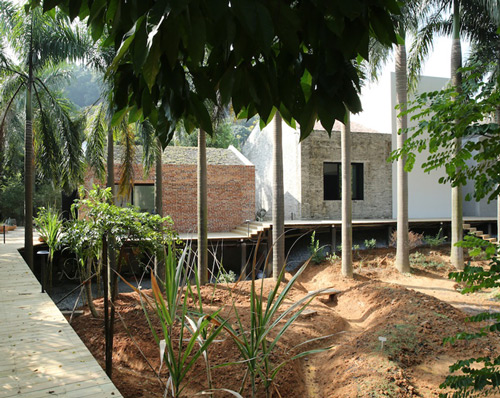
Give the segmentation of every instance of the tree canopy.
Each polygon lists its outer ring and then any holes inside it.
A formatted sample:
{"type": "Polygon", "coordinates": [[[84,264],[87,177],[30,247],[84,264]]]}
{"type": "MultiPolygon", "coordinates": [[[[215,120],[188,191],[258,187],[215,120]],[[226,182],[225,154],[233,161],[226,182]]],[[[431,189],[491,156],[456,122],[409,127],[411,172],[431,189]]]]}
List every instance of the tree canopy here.
{"type": "MultiPolygon", "coordinates": [[[[360,112],[361,106],[358,95],[359,79],[352,61],[359,57],[368,58],[368,47],[370,35],[387,46],[397,41],[390,15],[400,12],[396,0],[347,1],[309,0],[292,2],[283,0],[194,0],[189,2],[166,0],[96,1],[44,0],[44,11],[59,6],[73,18],[85,18],[95,40],[107,32],[109,42],[118,52],[108,72],[114,86],[114,100],[118,109],[114,121],[128,114],[131,121],[147,117],[156,127],[163,145],[169,142],[179,121],[190,131],[197,127],[213,132],[206,99],[224,105],[230,102],[238,116],[249,117],[259,114],[264,123],[268,123],[277,109],[287,123],[299,122],[302,140],[307,137],[318,118],[326,130],[330,131],[336,119],[343,120],[347,108],[352,112],[360,112]]],[[[32,5],[41,4],[41,0],[31,0],[32,5]]]]}

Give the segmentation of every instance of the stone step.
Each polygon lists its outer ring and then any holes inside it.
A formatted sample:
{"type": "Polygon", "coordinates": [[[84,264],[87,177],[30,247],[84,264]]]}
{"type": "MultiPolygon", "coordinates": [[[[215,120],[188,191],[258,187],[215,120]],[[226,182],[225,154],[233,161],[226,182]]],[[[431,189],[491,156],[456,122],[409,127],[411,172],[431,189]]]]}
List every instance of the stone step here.
{"type": "Polygon", "coordinates": [[[469,224],[463,224],[463,229],[470,229],[471,227],[471,225],[469,224]]]}
{"type": "Polygon", "coordinates": [[[483,231],[479,231],[477,230],[473,232],[477,237],[481,237],[483,235],[483,231]]]}
{"type": "Polygon", "coordinates": [[[489,234],[485,234],[478,236],[484,240],[486,240],[491,237],[490,236],[489,234]]]}
{"type": "Polygon", "coordinates": [[[477,231],[477,228],[473,227],[471,227],[470,229],[469,227],[469,232],[471,233],[475,233],[473,232],[477,231]]]}
{"type": "Polygon", "coordinates": [[[493,237],[494,238],[490,238],[484,239],[487,241],[491,243],[496,243],[497,241],[497,239],[493,237]]]}

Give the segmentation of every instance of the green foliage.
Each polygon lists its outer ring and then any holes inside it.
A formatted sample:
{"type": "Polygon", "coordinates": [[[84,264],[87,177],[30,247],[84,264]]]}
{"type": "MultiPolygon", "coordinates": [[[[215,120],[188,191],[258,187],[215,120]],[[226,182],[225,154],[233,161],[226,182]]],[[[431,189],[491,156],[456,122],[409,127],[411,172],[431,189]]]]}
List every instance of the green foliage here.
{"type": "Polygon", "coordinates": [[[208,315],[203,313],[200,286],[198,282],[193,286],[188,277],[188,271],[190,247],[186,247],[178,261],[171,243],[169,244],[165,254],[165,279],[159,283],[153,273],[151,276],[153,299],[146,295],[140,290],[129,284],[140,296],[144,311],[155,340],[159,347],[162,363],[167,367],[169,376],[166,385],[165,396],[170,395],[168,389],[174,398],[180,397],[185,386],[183,382],[186,375],[200,357],[204,358],[207,370],[208,388],[211,389],[210,365],[208,359],[208,350],[210,345],[225,327],[225,321],[220,322],[215,319],[218,315],[218,311],[208,315]],[[159,334],[151,322],[150,308],[154,313],[162,326],[159,334]],[[192,298],[194,303],[199,303],[199,312],[196,314],[189,310],[188,298],[192,298]],[[165,293],[160,290],[161,285],[165,293]]]}
{"type": "MultiPolygon", "coordinates": [[[[486,395],[500,390],[500,356],[492,357],[486,356],[478,358],[471,358],[458,361],[450,367],[450,373],[440,387],[455,390],[450,393],[441,393],[440,398],[451,398],[466,397],[474,395],[486,395]]],[[[500,287],[500,259],[498,255],[497,246],[476,237],[468,236],[460,243],[462,247],[475,248],[477,253],[484,251],[490,260],[488,267],[473,267],[469,265],[461,272],[451,272],[449,277],[460,283],[465,284],[465,288],[460,292],[463,294],[487,289],[500,287]]],[[[498,333],[500,329],[500,314],[487,312],[468,317],[468,322],[482,322],[487,324],[474,333],[461,332],[455,336],[445,338],[443,342],[452,344],[458,340],[470,340],[485,337],[490,333],[498,333]]]]}
{"type": "Polygon", "coordinates": [[[376,243],[377,243],[375,238],[373,238],[368,240],[368,239],[364,241],[364,245],[366,249],[372,249],[376,248],[376,243]]]}
{"type": "Polygon", "coordinates": [[[236,281],[236,274],[231,270],[227,272],[223,269],[219,269],[219,273],[216,277],[216,283],[232,283],[236,281]]]}
{"type": "MultiPolygon", "coordinates": [[[[252,278],[250,294],[250,314],[251,320],[249,329],[242,321],[236,304],[233,300],[233,310],[236,321],[235,328],[227,323],[227,330],[238,348],[248,370],[248,374],[252,388],[252,398],[256,398],[256,381],[259,377],[266,389],[266,397],[271,395],[273,386],[275,389],[274,379],[283,366],[290,361],[310,354],[325,351],[321,349],[301,352],[292,357],[288,358],[282,363],[276,364],[271,361],[272,353],[277,347],[280,340],[287,330],[293,324],[314,298],[327,288],[311,292],[285,309],[281,308],[288,294],[296,281],[309,264],[309,259],[289,281],[283,288],[281,284],[285,270],[284,266],[273,288],[266,297],[264,293],[264,280],[261,281],[259,290],[256,286],[256,280],[252,278]]],[[[242,393],[246,379],[244,380],[240,392],[242,393]]],[[[299,343],[297,347],[303,344],[299,343]]]]}
{"type": "Polygon", "coordinates": [[[340,259],[342,258],[339,256],[334,252],[330,254],[329,253],[326,257],[326,260],[333,264],[334,263],[340,259]]]}
{"type": "Polygon", "coordinates": [[[52,278],[53,260],[55,252],[60,247],[60,239],[62,231],[63,221],[60,213],[56,210],[52,208],[48,208],[40,207],[37,216],[33,220],[35,225],[40,235],[49,247],[48,266],[48,289],[50,293],[52,289],[52,278]]]}
{"type": "Polygon", "coordinates": [[[449,183],[453,186],[464,185],[471,179],[474,183],[474,192],[465,196],[468,201],[472,198],[479,200],[487,196],[489,200],[496,199],[500,191],[500,163],[498,157],[500,150],[500,127],[491,121],[490,116],[495,114],[500,98],[497,81],[484,82],[478,79],[480,65],[462,70],[467,77],[464,82],[462,92],[458,93],[453,88],[422,94],[409,104],[407,113],[412,115],[411,119],[418,122],[416,126],[408,129],[409,137],[402,149],[393,152],[390,159],[395,159],[405,154],[407,158],[406,168],[409,172],[415,163],[416,153],[429,149],[430,155],[422,166],[426,172],[443,167],[448,175],[440,178],[439,183],[449,183]],[[462,146],[455,155],[454,138],[463,138],[462,146]]]}
{"type": "Polygon", "coordinates": [[[315,238],[315,231],[314,231],[311,236],[311,240],[308,249],[311,256],[311,261],[316,264],[319,264],[325,260],[326,256],[322,247],[318,246],[320,245],[319,238],[317,241],[315,238]]]}
{"type": "Polygon", "coordinates": [[[441,236],[442,232],[442,227],[435,236],[425,236],[424,239],[425,243],[426,243],[432,247],[440,246],[440,245],[444,244],[447,238],[447,236],[441,236]]]}
{"type": "Polygon", "coordinates": [[[422,253],[417,251],[417,252],[412,253],[409,258],[412,265],[419,265],[423,267],[435,268],[439,268],[444,266],[444,264],[440,262],[430,260],[427,260],[426,256],[422,253]]]}
{"type": "MultiPolygon", "coordinates": [[[[260,114],[262,124],[268,124],[277,109],[289,124],[299,121],[302,140],[312,131],[318,117],[327,131],[331,131],[335,120],[343,120],[347,109],[354,113],[362,110],[358,95],[359,78],[353,63],[359,55],[368,60],[369,38],[373,37],[388,46],[396,42],[391,16],[400,12],[396,0],[376,0],[352,3],[346,0],[335,2],[329,0],[294,2],[280,0],[272,3],[265,0],[228,2],[201,0],[186,2],[135,0],[125,2],[101,1],[97,7],[95,1],[44,0],[44,11],[60,5],[71,17],[87,21],[94,40],[107,33],[109,43],[118,49],[108,73],[114,84],[114,101],[120,111],[128,110],[150,120],[156,127],[163,145],[170,141],[177,125],[180,120],[189,133],[199,126],[212,135],[213,129],[206,100],[226,106],[231,102],[235,113],[244,119],[260,114]]],[[[32,5],[41,4],[42,0],[31,0],[32,5]]]]}
{"type": "Polygon", "coordinates": [[[18,174],[5,180],[0,186],[0,211],[1,219],[8,217],[15,218],[19,222],[24,219],[24,213],[23,202],[19,199],[24,197],[24,185],[21,174],[18,174]]]}

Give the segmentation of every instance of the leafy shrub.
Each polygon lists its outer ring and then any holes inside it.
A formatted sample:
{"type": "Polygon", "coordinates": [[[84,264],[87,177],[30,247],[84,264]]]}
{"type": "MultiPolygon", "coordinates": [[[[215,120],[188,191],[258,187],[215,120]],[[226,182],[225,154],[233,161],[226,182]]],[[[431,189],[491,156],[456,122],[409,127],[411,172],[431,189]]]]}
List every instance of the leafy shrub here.
{"type": "Polygon", "coordinates": [[[375,238],[373,238],[368,240],[368,239],[364,241],[364,245],[366,249],[372,249],[376,248],[376,244],[377,242],[375,238]]]}
{"type": "MultiPolygon", "coordinates": [[[[450,373],[440,387],[454,390],[454,392],[440,394],[440,398],[487,395],[500,390],[500,372],[498,366],[500,362],[500,354],[493,358],[486,356],[460,360],[449,367],[450,373]]],[[[459,283],[464,283],[465,287],[460,292],[464,294],[480,291],[484,289],[494,289],[500,287],[500,260],[497,246],[474,236],[467,236],[458,245],[471,249],[472,253],[477,255],[484,251],[490,260],[488,267],[474,267],[467,265],[463,271],[450,273],[449,277],[459,283]]],[[[500,313],[492,313],[486,312],[469,317],[468,322],[483,322],[487,321],[487,325],[482,327],[479,332],[473,333],[462,332],[454,336],[445,338],[443,342],[452,344],[459,340],[469,340],[484,337],[491,333],[497,334],[500,329],[500,313]]]]}

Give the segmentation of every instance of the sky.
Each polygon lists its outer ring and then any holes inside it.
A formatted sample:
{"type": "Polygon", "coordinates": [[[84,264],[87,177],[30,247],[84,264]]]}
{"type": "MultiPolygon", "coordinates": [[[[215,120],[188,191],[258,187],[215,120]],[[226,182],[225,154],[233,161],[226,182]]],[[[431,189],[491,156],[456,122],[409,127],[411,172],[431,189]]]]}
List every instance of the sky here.
{"type": "MultiPolygon", "coordinates": [[[[391,133],[391,97],[390,74],[395,71],[395,62],[392,58],[383,69],[383,71],[377,82],[369,84],[363,88],[361,95],[361,99],[363,110],[360,114],[352,115],[351,120],[383,133],[391,133]]],[[[442,37],[436,39],[432,53],[424,64],[423,75],[428,76],[441,77],[450,78],[450,69],[451,39],[442,37]]],[[[463,59],[466,59],[469,47],[465,42],[462,46],[463,59]]]]}

